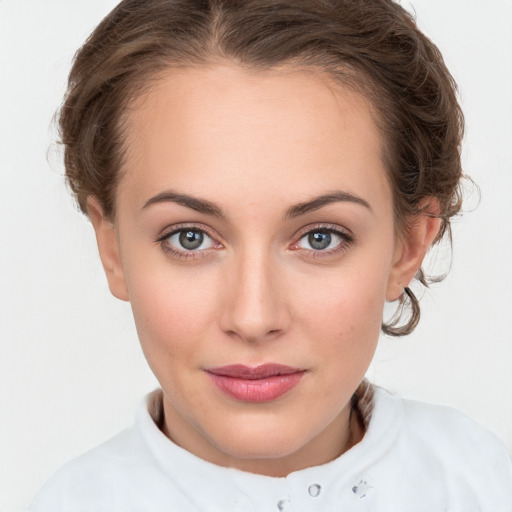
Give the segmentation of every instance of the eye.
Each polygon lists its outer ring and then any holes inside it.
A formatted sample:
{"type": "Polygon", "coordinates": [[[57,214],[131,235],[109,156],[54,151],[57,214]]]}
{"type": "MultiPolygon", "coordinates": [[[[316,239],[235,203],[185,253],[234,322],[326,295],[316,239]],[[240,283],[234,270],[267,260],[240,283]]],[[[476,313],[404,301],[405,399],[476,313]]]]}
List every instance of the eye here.
{"type": "Polygon", "coordinates": [[[334,253],[344,249],[353,241],[352,236],[340,230],[324,227],[320,227],[308,231],[302,235],[297,243],[293,247],[293,249],[312,251],[318,253],[324,252],[329,253],[334,253]]]}
{"type": "Polygon", "coordinates": [[[201,226],[182,224],[178,224],[173,226],[169,226],[165,233],[155,240],[160,246],[162,251],[172,258],[179,260],[194,260],[199,258],[211,256],[213,250],[222,249],[223,245],[219,242],[214,234],[210,234],[210,228],[201,226]]]}
{"type": "Polygon", "coordinates": [[[187,228],[175,231],[169,235],[164,239],[169,246],[171,246],[174,250],[183,251],[199,251],[215,247],[216,243],[210,236],[200,229],[192,228],[187,228]]]}
{"type": "Polygon", "coordinates": [[[299,242],[299,246],[303,248],[311,248],[315,250],[326,250],[339,243],[338,237],[334,234],[330,232],[326,231],[314,231],[302,237],[299,242]]]}

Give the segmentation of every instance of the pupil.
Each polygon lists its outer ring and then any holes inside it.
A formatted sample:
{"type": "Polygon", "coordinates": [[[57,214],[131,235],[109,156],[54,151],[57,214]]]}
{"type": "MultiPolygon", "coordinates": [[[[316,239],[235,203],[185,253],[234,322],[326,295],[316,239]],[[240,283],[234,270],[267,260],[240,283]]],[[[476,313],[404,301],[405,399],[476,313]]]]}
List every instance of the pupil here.
{"type": "Polygon", "coordinates": [[[179,235],[179,240],[182,247],[188,250],[192,250],[196,249],[201,246],[204,236],[202,232],[196,231],[184,231],[179,235]]]}
{"type": "Polygon", "coordinates": [[[326,232],[313,232],[308,237],[311,247],[317,250],[321,250],[326,249],[330,245],[331,241],[331,237],[330,233],[326,232]]]}

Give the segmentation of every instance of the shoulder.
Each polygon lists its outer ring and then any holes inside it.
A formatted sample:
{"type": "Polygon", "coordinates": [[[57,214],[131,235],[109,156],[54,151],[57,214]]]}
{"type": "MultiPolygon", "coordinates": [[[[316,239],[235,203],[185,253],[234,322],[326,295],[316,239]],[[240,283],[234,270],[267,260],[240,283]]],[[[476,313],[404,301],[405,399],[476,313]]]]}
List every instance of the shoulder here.
{"type": "Polygon", "coordinates": [[[394,453],[405,473],[418,482],[422,482],[426,489],[438,488],[442,494],[457,502],[470,504],[477,510],[486,510],[484,504],[492,504],[490,510],[512,510],[512,464],[510,456],[504,444],[495,434],[457,410],[447,406],[435,405],[404,399],[380,390],[376,395],[376,409],[380,404],[381,414],[387,410],[399,410],[401,418],[394,445],[394,453]]]}
{"type": "Polygon", "coordinates": [[[437,453],[439,457],[455,462],[454,455],[464,455],[465,460],[472,457],[481,462],[500,460],[508,469],[510,465],[510,458],[503,442],[493,433],[488,429],[454,408],[441,405],[435,405],[412,400],[402,399],[404,410],[404,426],[407,431],[409,438],[419,445],[429,446],[430,451],[437,453]]]}
{"type": "Polygon", "coordinates": [[[148,510],[154,512],[169,511],[169,507],[180,512],[191,509],[187,497],[163,469],[163,461],[171,465],[180,465],[176,462],[180,451],[160,432],[149,410],[159,390],[149,394],[139,406],[135,424],[99,446],[67,463],[52,476],[37,495],[30,508],[30,512],[137,512],[148,510]]]}
{"type": "Polygon", "coordinates": [[[136,468],[141,466],[140,458],[145,453],[141,448],[141,440],[134,428],[129,428],[102,444],[67,463],[58,470],[46,483],[40,491],[33,502],[30,510],[36,512],[50,512],[50,510],[114,510],[113,495],[112,490],[121,485],[120,475],[126,474],[127,468],[136,468]]]}

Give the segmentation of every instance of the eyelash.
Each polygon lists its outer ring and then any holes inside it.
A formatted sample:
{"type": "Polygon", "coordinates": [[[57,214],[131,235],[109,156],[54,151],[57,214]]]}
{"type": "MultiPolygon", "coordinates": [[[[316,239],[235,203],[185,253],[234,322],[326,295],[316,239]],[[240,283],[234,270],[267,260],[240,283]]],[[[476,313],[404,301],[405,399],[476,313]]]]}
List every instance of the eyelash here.
{"type": "Polygon", "coordinates": [[[291,245],[291,250],[300,252],[304,257],[315,258],[328,257],[337,254],[345,252],[354,241],[354,238],[352,234],[338,226],[327,224],[318,224],[320,225],[308,226],[302,229],[298,234],[296,240],[298,240],[291,245]],[[318,232],[326,233],[330,235],[334,235],[340,239],[338,244],[334,248],[321,250],[309,249],[300,248],[299,244],[305,237],[318,232]]]}
{"type": "MultiPolygon", "coordinates": [[[[206,226],[194,224],[181,224],[173,226],[154,241],[161,245],[163,251],[171,255],[176,259],[187,260],[207,256],[211,250],[216,250],[224,247],[215,237],[206,226]],[[199,250],[184,250],[177,249],[168,243],[169,238],[180,233],[188,231],[204,233],[212,242],[214,246],[199,250]]],[[[290,250],[300,252],[303,256],[311,258],[327,257],[346,251],[354,241],[353,235],[339,227],[327,224],[321,224],[319,225],[309,226],[300,231],[295,238],[296,241],[290,246],[290,250]],[[306,237],[317,232],[322,232],[330,235],[334,235],[340,239],[339,243],[334,248],[321,250],[300,248],[299,243],[306,237]]]]}
{"type": "Polygon", "coordinates": [[[178,259],[187,260],[205,256],[212,250],[216,250],[223,247],[220,242],[216,241],[215,237],[206,226],[194,224],[182,224],[173,226],[161,236],[154,241],[160,244],[163,251],[178,259]],[[171,236],[187,231],[190,231],[203,233],[212,240],[214,247],[200,250],[185,250],[187,249],[180,250],[175,248],[167,242],[171,236]]]}

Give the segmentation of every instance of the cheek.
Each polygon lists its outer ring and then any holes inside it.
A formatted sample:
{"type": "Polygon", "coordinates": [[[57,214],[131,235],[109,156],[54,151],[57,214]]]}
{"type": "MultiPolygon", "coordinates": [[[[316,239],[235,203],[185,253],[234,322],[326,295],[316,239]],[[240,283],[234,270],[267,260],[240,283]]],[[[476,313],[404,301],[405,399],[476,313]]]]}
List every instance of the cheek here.
{"type": "Polygon", "coordinates": [[[339,269],[331,275],[315,282],[314,288],[310,288],[307,294],[296,292],[302,298],[297,303],[297,322],[301,324],[301,330],[308,332],[308,339],[312,341],[314,351],[319,360],[327,361],[331,369],[330,378],[357,383],[364,374],[373,356],[380,334],[387,282],[387,275],[383,267],[372,271],[360,271],[346,272],[339,269]]]}
{"type": "Polygon", "coordinates": [[[374,275],[370,272],[343,274],[342,270],[338,275],[332,274],[321,279],[315,281],[315,286],[307,288],[307,294],[299,289],[294,295],[299,298],[297,302],[302,313],[299,317],[307,318],[320,329],[337,329],[340,336],[372,329],[372,323],[380,326],[385,299],[387,282],[385,276],[374,275]]]}
{"type": "Polygon", "coordinates": [[[154,353],[161,355],[166,352],[174,357],[186,355],[187,351],[191,353],[200,337],[201,333],[208,330],[215,318],[215,294],[211,292],[215,287],[211,277],[207,285],[201,277],[200,272],[173,271],[166,264],[160,273],[156,267],[149,273],[135,271],[132,280],[128,274],[128,286],[134,317],[142,347],[148,359],[154,353]]]}

